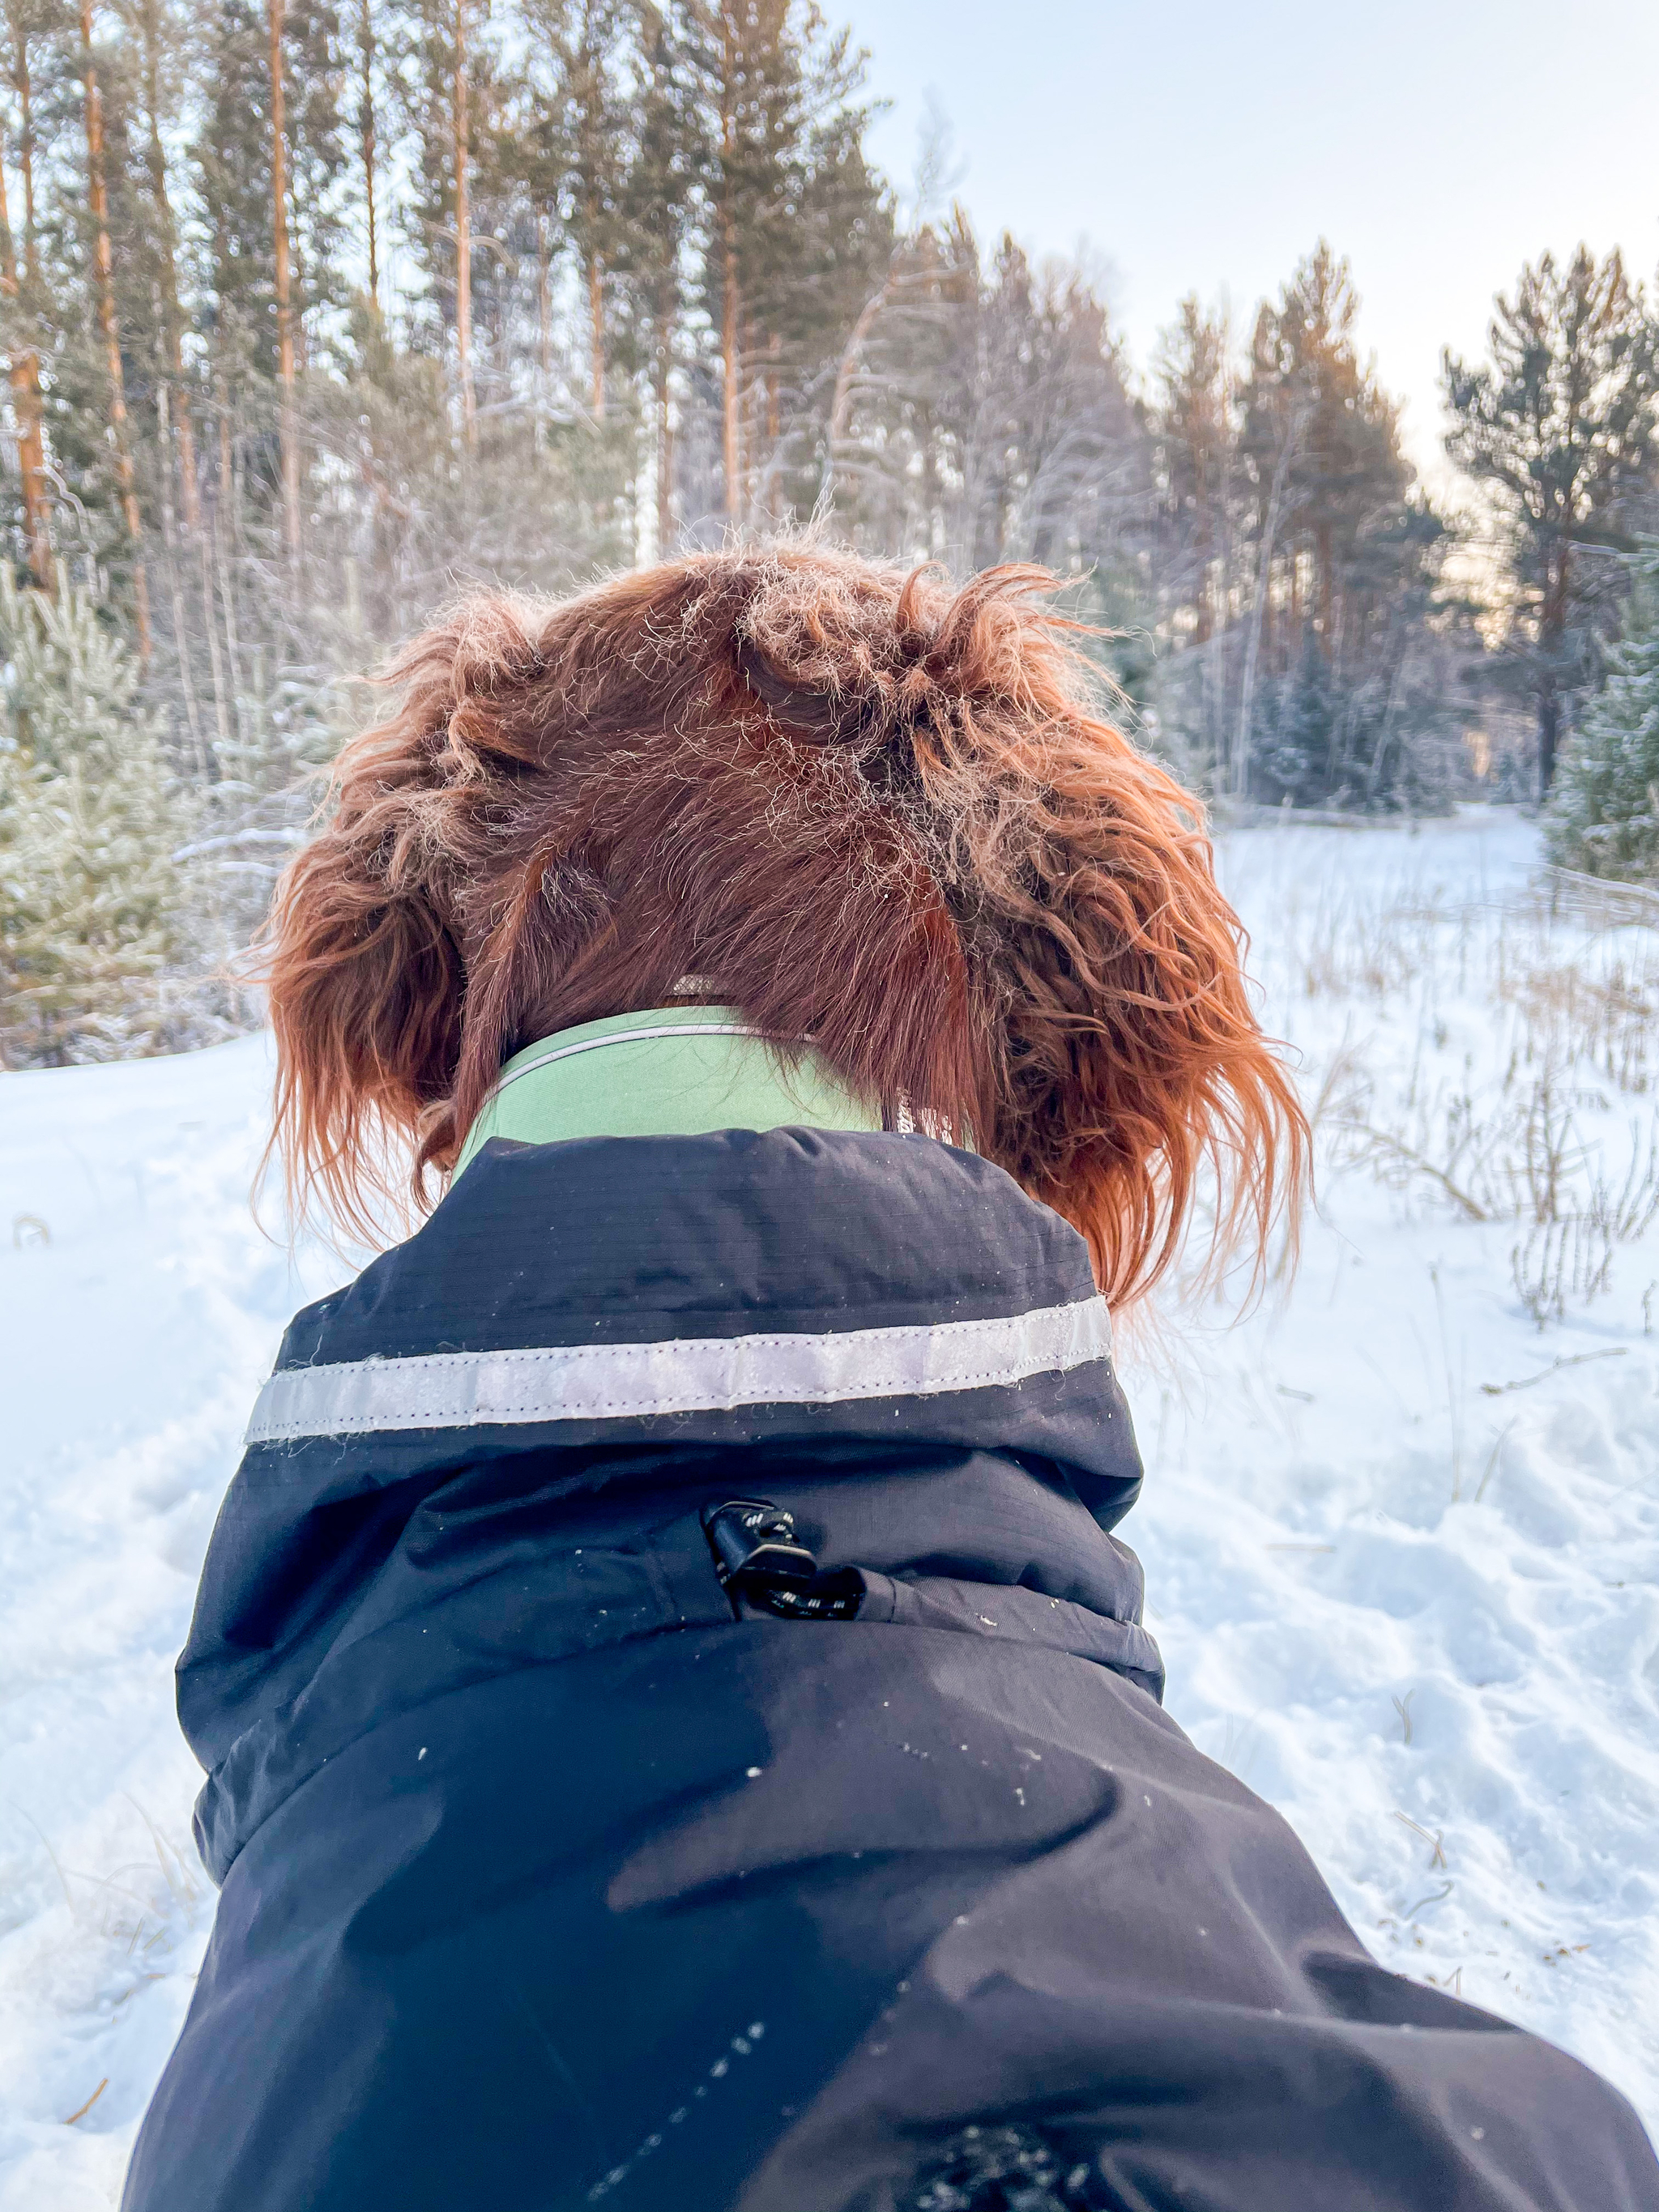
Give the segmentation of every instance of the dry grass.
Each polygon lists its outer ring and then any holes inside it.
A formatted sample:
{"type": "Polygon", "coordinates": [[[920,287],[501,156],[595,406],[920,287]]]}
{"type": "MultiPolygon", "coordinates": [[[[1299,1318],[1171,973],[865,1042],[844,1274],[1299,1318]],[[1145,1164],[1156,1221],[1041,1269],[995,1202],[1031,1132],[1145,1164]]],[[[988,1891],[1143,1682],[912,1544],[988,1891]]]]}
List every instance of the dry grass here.
{"type": "Polygon", "coordinates": [[[1502,901],[1451,902],[1413,888],[1370,900],[1327,889],[1289,917],[1290,926],[1265,952],[1270,998],[1282,1006],[1318,1085],[1312,1109],[1327,1166],[1368,1170],[1386,1186],[1468,1222],[1517,1224],[1510,1269],[1517,1297],[1540,1328],[1608,1290],[1618,1250],[1643,1238],[1659,1214],[1659,904],[1588,899],[1547,874],[1527,893],[1502,901]]]}

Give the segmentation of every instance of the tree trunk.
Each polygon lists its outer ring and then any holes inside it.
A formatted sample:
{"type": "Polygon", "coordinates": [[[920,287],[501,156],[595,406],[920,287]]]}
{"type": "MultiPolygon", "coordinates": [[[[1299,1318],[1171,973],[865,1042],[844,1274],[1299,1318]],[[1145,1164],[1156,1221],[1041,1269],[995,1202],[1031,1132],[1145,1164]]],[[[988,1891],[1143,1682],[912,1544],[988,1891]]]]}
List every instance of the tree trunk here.
{"type": "MultiPolygon", "coordinates": [[[[54,575],[50,533],[50,511],[44,442],[39,353],[27,345],[11,362],[9,378],[13,387],[25,527],[32,575],[38,587],[51,589],[54,575]]],[[[24,254],[21,276],[4,195],[3,178],[0,176],[0,220],[5,240],[5,292],[15,309],[32,313],[37,268],[33,194],[32,84],[28,60],[27,29],[15,9],[11,11],[14,46],[12,79],[18,102],[20,127],[18,155],[24,191],[24,254]],[[25,280],[31,295],[27,303],[22,296],[25,280]]]]}
{"type": "Polygon", "coordinates": [[[1540,623],[1540,679],[1537,699],[1538,752],[1538,793],[1540,803],[1548,799],[1552,789],[1559,738],[1561,718],[1560,665],[1571,591],[1571,542],[1562,530],[1546,556],[1546,587],[1540,623]]]}
{"type": "MultiPolygon", "coordinates": [[[[28,546],[31,573],[37,587],[49,591],[52,581],[52,563],[48,528],[38,353],[27,346],[14,356],[8,372],[12,388],[26,537],[28,546]]],[[[3,163],[0,161],[0,290],[15,313],[21,312],[21,283],[6,194],[3,163]]]]}
{"type": "MultiPolygon", "coordinates": [[[[38,352],[26,348],[13,360],[9,373],[13,392],[25,529],[31,575],[39,588],[50,591],[55,576],[51,540],[38,352]]],[[[8,297],[15,297],[9,283],[8,297]]]]}
{"type": "Polygon", "coordinates": [[[301,477],[295,406],[295,363],[289,234],[284,62],[283,50],[286,0],[270,0],[269,16],[272,146],[271,180],[276,302],[281,408],[280,434],[284,548],[290,565],[298,564],[301,547],[301,477]]]}
{"type": "Polygon", "coordinates": [[[142,527],[130,438],[124,374],[115,300],[105,174],[102,106],[93,50],[92,0],[81,0],[80,15],[88,179],[88,205],[93,222],[99,322],[105,345],[110,389],[110,411],[120,504],[132,555],[135,621],[141,668],[147,671],[152,652],[147,578],[143,556],[142,527]]]}
{"type": "Polygon", "coordinates": [[[675,538],[672,509],[672,435],[669,418],[670,387],[672,353],[672,331],[670,302],[672,279],[665,274],[659,279],[653,369],[657,424],[656,484],[657,532],[657,558],[667,558],[675,538]]]}
{"type": "Polygon", "coordinates": [[[731,213],[722,206],[720,222],[723,276],[721,340],[723,380],[723,465],[725,481],[725,509],[728,520],[737,521],[741,516],[740,356],[739,352],[740,301],[737,257],[731,213]]]}
{"type": "Polygon", "coordinates": [[[765,514],[769,490],[769,471],[763,464],[767,456],[767,377],[761,365],[766,356],[757,327],[751,319],[744,325],[742,358],[747,383],[744,505],[748,515],[757,519],[765,514]]]}
{"type": "Polygon", "coordinates": [[[1276,460],[1259,551],[1250,626],[1247,645],[1231,779],[1234,795],[1241,799],[1248,796],[1254,700],[1271,579],[1272,563],[1285,482],[1310,410],[1295,410],[1287,424],[1284,445],[1276,460]]]}
{"type": "Polygon", "coordinates": [[[185,527],[192,534],[199,530],[201,519],[198,475],[191,417],[184,380],[183,336],[185,324],[177,274],[177,233],[167,187],[167,157],[160,125],[160,26],[156,0],[145,0],[141,16],[148,127],[147,162],[161,242],[161,269],[167,371],[176,395],[176,409],[168,402],[172,443],[177,451],[185,527]]]}
{"type": "Polygon", "coordinates": [[[538,215],[537,221],[538,279],[538,362],[544,390],[544,402],[552,374],[551,306],[550,296],[550,252],[546,217],[538,215]]]}
{"type": "Polygon", "coordinates": [[[550,278],[551,254],[545,215],[538,213],[536,219],[537,264],[538,368],[533,434],[536,451],[539,453],[546,448],[553,363],[550,278]]]}
{"type": "Polygon", "coordinates": [[[219,415],[219,487],[213,533],[216,579],[222,612],[228,664],[231,714],[237,738],[243,735],[243,674],[236,611],[234,583],[227,543],[228,530],[240,546],[240,538],[237,474],[230,422],[230,404],[225,380],[222,372],[216,381],[219,415]]]}
{"type": "Polygon", "coordinates": [[[465,0],[455,0],[455,68],[452,117],[455,208],[456,267],[456,331],[464,439],[468,448],[477,444],[476,404],[472,372],[471,268],[469,174],[470,149],[469,90],[465,44],[465,0]]]}
{"type": "Polygon", "coordinates": [[[736,231],[732,198],[737,140],[732,10],[724,4],[720,10],[722,70],[720,94],[720,155],[721,169],[719,228],[722,269],[721,348],[723,375],[722,430],[726,514],[729,521],[738,521],[741,512],[740,471],[741,467],[739,362],[740,295],[736,231]]]}
{"type": "Polygon", "coordinates": [[[368,286],[370,296],[378,309],[380,293],[375,172],[377,138],[374,79],[375,46],[371,0],[361,0],[359,29],[361,90],[358,118],[359,145],[363,172],[367,229],[368,286]]]}
{"type": "Polygon", "coordinates": [[[1560,728],[1560,698],[1553,670],[1545,672],[1537,696],[1538,794],[1540,804],[1547,800],[1553,786],[1560,728]]]}
{"type": "Polygon", "coordinates": [[[589,255],[587,278],[592,413],[596,422],[604,421],[605,410],[605,371],[603,304],[603,264],[596,251],[589,255]]]}
{"type": "Polygon", "coordinates": [[[231,738],[231,720],[217,618],[215,611],[212,565],[213,555],[209,530],[202,526],[199,518],[195,532],[198,554],[201,602],[208,644],[210,676],[215,705],[216,729],[221,748],[228,749],[231,738]]]}
{"type": "Polygon", "coordinates": [[[174,642],[187,724],[204,781],[209,781],[212,760],[204,742],[195,690],[185,621],[184,592],[179,572],[172,488],[173,460],[169,386],[165,376],[157,382],[156,404],[161,448],[160,477],[164,547],[172,608],[174,642]]]}

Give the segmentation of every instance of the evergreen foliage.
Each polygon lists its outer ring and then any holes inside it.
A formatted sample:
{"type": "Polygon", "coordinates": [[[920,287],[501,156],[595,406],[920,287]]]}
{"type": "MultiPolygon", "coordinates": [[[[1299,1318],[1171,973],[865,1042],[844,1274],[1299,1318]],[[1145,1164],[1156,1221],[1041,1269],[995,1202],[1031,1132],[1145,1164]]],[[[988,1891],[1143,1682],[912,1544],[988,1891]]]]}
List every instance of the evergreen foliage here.
{"type": "Polygon", "coordinates": [[[1636,580],[1620,641],[1609,649],[1607,680],[1589,706],[1561,760],[1548,821],[1549,848],[1557,863],[1593,875],[1659,884],[1659,539],[1647,539],[1633,564],[1636,580]]]}
{"type": "Polygon", "coordinates": [[[1574,698],[1595,680],[1598,624],[1624,580],[1617,554],[1630,548],[1629,526],[1652,503],[1659,453],[1659,322],[1639,283],[1629,280],[1617,249],[1599,264],[1582,245],[1561,269],[1549,252],[1523,268],[1512,295],[1499,295],[1489,332],[1489,361],[1472,367],[1445,353],[1442,381],[1454,422],[1446,444],[1450,456],[1491,490],[1512,531],[1511,568],[1524,618],[1510,627],[1509,646],[1522,663],[1537,714],[1539,796],[1548,797],[1559,742],[1574,698]]]}
{"type": "Polygon", "coordinates": [[[169,1048],[181,1031],[173,976],[185,964],[191,871],[178,857],[198,819],[193,795],[168,767],[155,713],[141,708],[134,656],[84,593],[63,584],[55,597],[19,586],[0,570],[0,1065],[54,1065],[169,1048]]]}

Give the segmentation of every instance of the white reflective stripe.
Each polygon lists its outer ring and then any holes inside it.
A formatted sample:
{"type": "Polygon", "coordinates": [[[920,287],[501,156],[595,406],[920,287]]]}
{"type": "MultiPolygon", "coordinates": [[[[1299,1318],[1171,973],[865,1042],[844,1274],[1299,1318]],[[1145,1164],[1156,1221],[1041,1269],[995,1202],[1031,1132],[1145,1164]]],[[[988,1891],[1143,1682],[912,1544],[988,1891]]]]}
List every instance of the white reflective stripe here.
{"type": "Polygon", "coordinates": [[[568,1058],[611,1046],[672,1036],[757,1036],[763,1033],[748,1025],[735,1024],[686,1023],[641,1027],[616,1032],[558,1048],[499,1078],[491,1096],[495,1096],[520,1078],[568,1058]]]}
{"type": "Polygon", "coordinates": [[[273,1374],[260,1394],[244,1442],[249,1445],[299,1437],[506,1424],[606,1419],[735,1408],[921,1396],[1014,1384],[1036,1374],[1063,1371],[1111,1357],[1111,1328],[1104,1301],[1099,1296],[1009,1317],[815,1334],[785,1334],[428,1355],[301,1368],[273,1374]]]}

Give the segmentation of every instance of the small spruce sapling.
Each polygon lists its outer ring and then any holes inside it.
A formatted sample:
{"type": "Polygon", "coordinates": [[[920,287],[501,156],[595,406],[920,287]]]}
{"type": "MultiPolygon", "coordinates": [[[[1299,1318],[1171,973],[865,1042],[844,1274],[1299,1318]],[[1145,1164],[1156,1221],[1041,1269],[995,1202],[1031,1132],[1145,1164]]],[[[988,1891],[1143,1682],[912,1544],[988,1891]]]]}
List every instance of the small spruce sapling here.
{"type": "Polygon", "coordinates": [[[137,660],[120,635],[103,622],[91,597],[62,580],[55,594],[19,588],[9,569],[0,569],[0,1063],[14,1066],[61,1065],[165,1049],[173,1039],[169,976],[185,963],[190,870],[173,857],[190,838],[196,808],[167,760],[156,718],[139,704],[137,660]]]}
{"type": "Polygon", "coordinates": [[[1659,881],[1659,538],[1648,538],[1634,559],[1634,584],[1619,642],[1610,649],[1607,681],[1588,706],[1559,766],[1547,829],[1551,856],[1558,864],[1593,875],[1631,880],[1659,881]]]}

